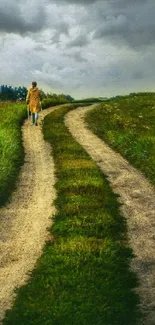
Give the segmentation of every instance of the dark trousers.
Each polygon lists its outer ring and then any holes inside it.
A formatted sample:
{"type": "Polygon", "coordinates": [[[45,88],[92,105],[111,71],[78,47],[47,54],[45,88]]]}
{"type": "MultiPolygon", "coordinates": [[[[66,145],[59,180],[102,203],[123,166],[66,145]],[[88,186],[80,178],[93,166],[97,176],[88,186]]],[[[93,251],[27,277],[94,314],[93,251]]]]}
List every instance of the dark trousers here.
{"type": "Polygon", "coordinates": [[[33,124],[37,121],[38,117],[38,113],[31,113],[32,121],[33,124]]]}

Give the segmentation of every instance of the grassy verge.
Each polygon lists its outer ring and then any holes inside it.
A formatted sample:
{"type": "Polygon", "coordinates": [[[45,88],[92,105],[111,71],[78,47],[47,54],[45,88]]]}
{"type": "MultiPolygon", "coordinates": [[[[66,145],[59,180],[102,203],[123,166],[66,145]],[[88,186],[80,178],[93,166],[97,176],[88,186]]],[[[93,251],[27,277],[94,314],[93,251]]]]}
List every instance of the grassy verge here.
{"type": "Polygon", "coordinates": [[[125,245],[126,229],[125,221],[120,214],[116,195],[112,193],[108,183],[94,163],[81,147],[74,140],[63,123],[64,115],[70,107],[64,107],[46,116],[44,126],[44,136],[52,145],[57,174],[57,182],[56,186],[58,197],[56,201],[57,211],[53,226],[50,230],[54,239],[46,244],[42,256],[38,261],[35,269],[32,273],[29,283],[18,290],[18,296],[12,310],[8,311],[3,325],[71,325],[123,325],[136,324],[136,320],[139,315],[138,307],[139,299],[133,290],[137,285],[136,275],[131,272],[129,267],[132,256],[132,250],[125,245]]]}
{"type": "Polygon", "coordinates": [[[101,138],[106,141],[109,145],[120,153],[131,163],[145,174],[155,186],[155,172],[154,174],[155,166],[155,93],[147,94],[146,92],[145,94],[123,97],[117,100],[115,99],[101,105],[87,114],[86,120],[91,130],[101,138]]]}
{"type": "Polygon", "coordinates": [[[15,182],[19,173],[20,166],[23,164],[24,156],[24,152],[22,144],[21,133],[21,126],[25,117],[26,117],[26,112],[25,105],[23,104],[4,103],[0,103],[0,207],[5,203],[15,187],[15,182]]]}

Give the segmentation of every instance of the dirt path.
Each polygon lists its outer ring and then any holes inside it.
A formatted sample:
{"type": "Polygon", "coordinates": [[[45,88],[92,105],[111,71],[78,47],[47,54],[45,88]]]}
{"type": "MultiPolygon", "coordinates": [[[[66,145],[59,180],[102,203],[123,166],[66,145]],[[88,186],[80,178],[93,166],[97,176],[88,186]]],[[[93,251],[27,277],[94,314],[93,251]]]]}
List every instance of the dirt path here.
{"type": "MultiPolygon", "coordinates": [[[[12,195],[11,203],[0,209],[0,295],[0,322],[3,318],[6,310],[11,307],[15,295],[13,293],[14,288],[22,286],[28,278],[27,273],[33,269],[37,259],[41,255],[42,249],[49,234],[46,228],[52,225],[51,217],[56,212],[53,203],[56,196],[54,187],[55,181],[53,160],[50,154],[51,150],[49,144],[44,141],[41,129],[41,126],[33,126],[30,121],[26,121],[22,129],[25,152],[25,163],[22,169],[17,190],[12,195]]],[[[52,110],[56,109],[56,108],[43,111],[40,115],[40,121],[52,110]]]]}
{"type": "Polygon", "coordinates": [[[140,286],[138,290],[141,297],[141,306],[146,317],[144,321],[139,324],[144,325],[155,325],[155,190],[140,172],[135,169],[124,159],[117,153],[116,153],[111,149],[88,129],[84,121],[84,115],[93,108],[92,106],[90,107],[77,109],[68,113],[65,118],[65,122],[73,136],[85,149],[93,159],[108,178],[115,193],[120,195],[121,208],[122,214],[127,218],[129,244],[132,248],[136,256],[132,263],[131,267],[138,275],[140,282],[140,286]]]}

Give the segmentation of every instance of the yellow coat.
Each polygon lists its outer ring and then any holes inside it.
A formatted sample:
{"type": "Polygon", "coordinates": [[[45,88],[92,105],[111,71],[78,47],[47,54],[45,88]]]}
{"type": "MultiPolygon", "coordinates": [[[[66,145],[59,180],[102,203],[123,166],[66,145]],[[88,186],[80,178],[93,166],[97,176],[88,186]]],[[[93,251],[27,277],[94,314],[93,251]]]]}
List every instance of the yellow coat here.
{"type": "Polygon", "coordinates": [[[36,87],[34,88],[30,88],[28,91],[27,97],[26,98],[26,102],[30,103],[29,104],[29,108],[31,112],[31,113],[35,113],[39,112],[41,108],[40,99],[40,90],[36,87]]]}

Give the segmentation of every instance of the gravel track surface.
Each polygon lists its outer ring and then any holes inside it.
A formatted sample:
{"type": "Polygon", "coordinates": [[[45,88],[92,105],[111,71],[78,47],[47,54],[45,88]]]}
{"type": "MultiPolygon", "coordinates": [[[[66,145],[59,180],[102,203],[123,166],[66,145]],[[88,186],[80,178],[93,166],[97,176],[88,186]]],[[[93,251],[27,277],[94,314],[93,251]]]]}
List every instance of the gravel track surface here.
{"type": "Polygon", "coordinates": [[[41,127],[44,116],[58,107],[54,107],[46,110],[40,113],[39,126],[31,125],[31,121],[26,120],[22,128],[23,136],[23,143],[25,150],[25,163],[21,170],[20,175],[19,183],[16,190],[13,194],[9,203],[0,209],[0,296],[0,320],[2,320],[5,314],[5,311],[11,307],[15,297],[14,289],[23,285],[28,279],[28,272],[32,271],[38,258],[42,254],[42,249],[50,235],[47,229],[52,223],[52,217],[55,213],[54,201],[56,197],[56,192],[54,188],[55,180],[54,165],[51,153],[51,148],[49,144],[44,141],[41,127]]]}

